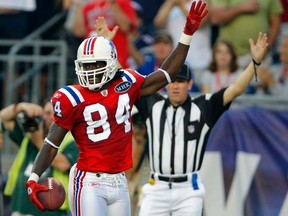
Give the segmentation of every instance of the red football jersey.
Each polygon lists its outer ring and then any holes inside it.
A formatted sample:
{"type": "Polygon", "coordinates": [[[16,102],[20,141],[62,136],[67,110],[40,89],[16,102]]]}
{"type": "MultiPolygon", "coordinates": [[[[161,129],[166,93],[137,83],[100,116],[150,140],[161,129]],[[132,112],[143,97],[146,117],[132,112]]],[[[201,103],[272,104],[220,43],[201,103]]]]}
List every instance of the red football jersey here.
{"type": "Polygon", "coordinates": [[[92,91],[79,85],[72,85],[64,87],[55,92],[52,98],[52,103],[55,111],[54,118],[55,123],[66,129],[71,130],[80,152],[77,164],[77,168],[84,171],[97,172],[117,173],[128,169],[132,167],[132,133],[131,110],[136,99],[140,97],[140,90],[141,86],[144,81],[144,77],[132,69],[123,70],[123,76],[110,81],[106,88],[96,91],[92,91]]]}

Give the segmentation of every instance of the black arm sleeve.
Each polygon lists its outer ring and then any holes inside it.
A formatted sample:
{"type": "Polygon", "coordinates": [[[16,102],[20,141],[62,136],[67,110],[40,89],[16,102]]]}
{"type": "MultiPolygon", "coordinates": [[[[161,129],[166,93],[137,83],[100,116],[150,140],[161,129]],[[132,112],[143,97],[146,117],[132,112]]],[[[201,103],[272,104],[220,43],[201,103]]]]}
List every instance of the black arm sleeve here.
{"type": "Polygon", "coordinates": [[[163,96],[157,93],[150,96],[143,96],[138,100],[135,103],[136,108],[138,109],[139,113],[144,121],[148,118],[149,114],[150,113],[155,102],[156,102],[163,99],[163,96]]]}
{"type": "Polygon", "coordinates": [[[205,122],[210,126],[208,127],[212,127],[224,112],[230,108],[231,103],[228,103],[225,107],[223,104],[223,96],[226,89],[227,88],[224,88],[220,90],[219,91],[212,94],[208,94],[202,95],[195,99],[194,102],[199,106],[202,111],[202,116],[205,120],[205,122]]]}

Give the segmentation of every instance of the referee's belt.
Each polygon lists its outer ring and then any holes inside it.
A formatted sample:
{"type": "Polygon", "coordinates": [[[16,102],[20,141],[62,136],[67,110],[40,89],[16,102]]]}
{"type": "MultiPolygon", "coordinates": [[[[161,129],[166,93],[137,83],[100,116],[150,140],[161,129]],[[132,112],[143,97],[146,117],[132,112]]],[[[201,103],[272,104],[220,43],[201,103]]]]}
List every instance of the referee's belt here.
{"type": "Polygon", "coordinates": [[[169,188],[171,189],[172,182],[173,183],[178,183],[187,182],[191,182],[192,186],[194,190],[198,190],[199,189],[198,180],[198,173],[196,172],[191,172],[193,173],[189,173],[179,176],[168,176],[160,175],[157,173],[151,173],[150,179],[149,180],[149,184],[154,185],[157,180],[161,181],[168,182],[169,188]]]}
{"type": "Polygon", "coordinates": [[[152,173],[151,176],[152,179],[168,182],[172,182],[179,183],[188,181],[188,177],[187,175],[179,176],[166,176],[158,175],[154,175],[154,173],[152,173]]]}

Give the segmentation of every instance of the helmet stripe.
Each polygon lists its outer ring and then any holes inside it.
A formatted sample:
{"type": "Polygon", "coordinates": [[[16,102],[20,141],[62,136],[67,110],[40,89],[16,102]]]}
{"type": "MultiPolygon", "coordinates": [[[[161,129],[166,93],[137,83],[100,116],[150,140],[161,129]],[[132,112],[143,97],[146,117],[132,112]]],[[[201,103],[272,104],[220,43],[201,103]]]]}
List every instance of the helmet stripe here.
{"type": "Polygon", "coordinates": [[[84,45],[83,54],[86,55],[86,54],[89,55],[94,54],[94,47],[97,37],[90,37],[92,38],[87,38],[85,41],[84,45]]]}
{"type": "Polygon", "coordinates": [[[90,55],[91,46],[91,42],[92,38],[89,38],[87,46],[86,54],[89,55],[90,55]]]}
{"type": "Polygon", "coordinates": [[[87,44],[89,39],[86,39],[84,44],[83,55],[86,55],[87,44]]]}
{"type": "Polygon", "coordinates": [[[88,55],[90,55],[94,53],[94,46],[96,39],[96,37],[93,37],[89,38],[87,46],[86,50],[87,48],[86,53],[88,55]]]}
{"type": "Polygon", "coordinates": [[[94,46],[97,38],[95,36],[92,41],[91,48],[91,53],[89,54],[94,54],[94,46]]]}

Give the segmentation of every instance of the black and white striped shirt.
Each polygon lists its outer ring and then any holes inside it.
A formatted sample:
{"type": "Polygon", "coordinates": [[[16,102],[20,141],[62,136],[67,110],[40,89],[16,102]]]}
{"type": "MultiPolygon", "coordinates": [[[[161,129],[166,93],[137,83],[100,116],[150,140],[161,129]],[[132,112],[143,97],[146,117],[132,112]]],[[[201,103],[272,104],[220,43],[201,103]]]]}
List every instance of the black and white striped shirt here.
{"type": "Polygon", "coordinates": [[[207,94],[194,98],[188,97],[185,103],[175,109],[169,102],[169,100],[164,98],[159,95],[155,95],[148,97],[142,97],[140,101],[136,105],[140,113],[146,121],[148,137],[150,165],[151,171],[157,173],[166,175],[183,174],[198,171],[201,167],[205,149],[208,139],[209,134],[212,128],[221,115],[230,107],[230,104],[223,106],[223,96],[225,89],[223,89],[213,94],[207,94]]]}

